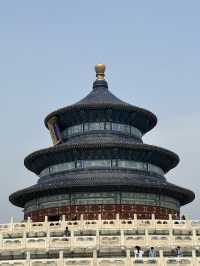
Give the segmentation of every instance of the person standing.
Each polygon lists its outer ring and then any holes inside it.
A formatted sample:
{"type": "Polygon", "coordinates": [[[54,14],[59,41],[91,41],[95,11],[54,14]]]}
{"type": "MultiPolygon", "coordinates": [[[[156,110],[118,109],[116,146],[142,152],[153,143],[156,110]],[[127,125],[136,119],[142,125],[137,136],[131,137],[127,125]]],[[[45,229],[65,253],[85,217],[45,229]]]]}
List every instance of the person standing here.
{"type": "Polygon", "coordinates": [[[139,258],[142,259],[143,257],[144,252],[140,247],[139,252],[139,258]]]}
{"type": "Polygon", "coordinates": [[[135,258],[138,258],[139,257],[139,253],[140,247],[139,246],[135,246],[134,253],[135,258]]]}
{"type": "Polygon", "coordinates": [[[135,258],[141,258],[139,259],[143,258],[143,256],[144,252],[142,250],[140,246],[135,246],[134,253],[135,258]]]}
{"type": "Polygon", "coordinates": [[[149,250],[149,257],[151,258],[155,258],[156,256],[156,252],[154,248],[155,247],[151,247],[149,250]]]}
{"type": "Polygon", "coordinates": [[[176,251],[176,256],[178,257],[182,257],[183,255],[183,253],[180,247],[181,246],[177,246],[176,251]]]}
{"type": "Polygon", "coordinates": [[[66,240],[68,240],[67,237],[71,236],[70,235],[70,232],[67,226],[64,231],[64,235],[66,238],[66,240]]]}

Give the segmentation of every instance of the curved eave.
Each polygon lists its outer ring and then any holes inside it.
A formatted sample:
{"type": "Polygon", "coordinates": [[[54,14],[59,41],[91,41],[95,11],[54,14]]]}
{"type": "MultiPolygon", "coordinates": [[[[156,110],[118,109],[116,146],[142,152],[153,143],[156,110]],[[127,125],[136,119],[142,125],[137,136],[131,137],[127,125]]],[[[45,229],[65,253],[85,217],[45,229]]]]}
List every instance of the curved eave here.
{"type": "Polygon", "coordinates": [[[132,120],[136,119],[137,117],[138,125],[136,124],[137,128],[144,134],[146,133],[156,126],[157,122],[157,117],[151,112],[142,108],[141,108],[127,104],[123,104],[105,103],[101,102],[103,103],[85,104],[76,104],[65,107],[57,110],[49,114],[45,119],[45,124],[48,129],[48,127],[47,122],[53,117],[58,117],[58,122],[59,120],[62,124],[62,119],[60,118],[64,116],[66,117],[65,121],[71,117],[75,116],[72,114],[83,111],[102,110],[106,110],[106,109],[115,111],[115,110],[119,111],[124,112],[124,111],[130,113],[131,116],[132,114],[132,120]]]}
{"type": "Polygon", "coordinates": [[[76,182],[70,184],[64,181],[62,182],[53,183],[37,184],[28,188],[18,191],[10,195],[9,199],[11,203],[19,207],[23,208],[26,203],[27,202],[37,197],[43,197],[43,196],[60,194],[70,192],[75,192],[88,191],[92,192],[97,191],[114,191],[118,190],[121,191],[134,192],[157,193],[157,194],[170,196],[178,200],[181,206],[189,203],[193,201],[195,197],[195,195],[192,191],[175,185],[167,182],[156,182],[158,181],[145,182],[145,179],[140,181],[134,178],[126,179],[122,184],[122,179],[115,181],[107,179],[97,185],[96,181],[92,183],[89,177],[87,185],[86,182],[81,187],[81,182],[76,183],[76,182]]]}
{"type": "Polygon", "coordinates": [[[45,149],[37,151],[31,154],[25,158],[24,163],[27,169],[37,174],[38,174],[45,168],[52,165],[66,161],[67,152],[70,152],[70,156],[74,156],[76,158],[77,154],[81,152],[96,152],[103,152],[103,150],[113,150],[113,153],[117,154],[123,151],[127,152],[129,150],[131,154],[130,156],[135,160],[147,162],[151,162],[158,166],[160,166],[163,170],[166,173],[173,168],[176,167],[179,162],[179,157],[174,153],[168,150],[154,146],[145,144],[138,144],[116,143],[109,143],[81,144],[69,144],[65,143],[45,149]]]}

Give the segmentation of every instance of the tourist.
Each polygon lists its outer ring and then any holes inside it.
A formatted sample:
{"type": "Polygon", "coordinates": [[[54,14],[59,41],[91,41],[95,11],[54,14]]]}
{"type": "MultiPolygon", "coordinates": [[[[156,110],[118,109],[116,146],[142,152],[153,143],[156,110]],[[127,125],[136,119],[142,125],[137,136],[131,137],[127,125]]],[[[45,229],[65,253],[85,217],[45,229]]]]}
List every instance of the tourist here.
{"type": "Polygon", "coordinates": [[[66,240],[68,240],[67,237],[71,236],[70,235],[70,232],[67,226],[64,231],[64,235],[66,238],[66,240]]]}
{"type": "Polygon", "coordinates": [[[176,256],[178,257],[182,257],[183,255],[183,253],[180,247],[181,246],[177,246],[176,251],[176,256]]]}
{"type": "Polygon", "coordinates": [[[181,218],[181,220],[186,220],[186,219],[185,215],[182,215],[181,218]]]}
{"type": "Polygon", "coordinates": [[[142,259],[143,257],[144,252],[143,249],[142,251],[140,247],[139,254],[139,258],[142,259]]]}
{"type": "Polygon", "coordinates": [[[149,257],[152,258],[156,257],[156,252],[154,248],[155,247],[151,247],[149,250],[149,257]]]}
{"type": "Polygon", "coordinates": [[[134,253],[134,257],[137,258],[139,257],[139,251],[140,247],[139,246],[135,246],[134,253]]]}
{"type": "Polygon", "coordinates": [[[142,258],[144,253],[141,249],[141,247],[139,246],[135,246],[134,253],[135,258],[142,258]]]}

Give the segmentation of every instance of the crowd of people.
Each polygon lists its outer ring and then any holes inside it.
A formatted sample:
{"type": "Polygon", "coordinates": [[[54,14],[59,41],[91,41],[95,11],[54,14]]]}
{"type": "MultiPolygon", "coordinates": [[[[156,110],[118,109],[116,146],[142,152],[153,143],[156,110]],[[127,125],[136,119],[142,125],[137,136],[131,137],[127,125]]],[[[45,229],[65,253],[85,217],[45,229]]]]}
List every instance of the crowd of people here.
{"type": "MultiPolygon", "coordinates": [[[[134,254],[135,258],[139,258],[139,259],[143,258],[144,252],[141,248],[140,246],[135,246],[134,250],[134,254]]],[[[148,254],[149,258],[155,258],[156,256],[156,249],[155,251],[154,247],[150,247],[150,250],[149,248],[148,254]]],[[[175,256],[178,257],[183,257],[183,253],[180,246],[176,246],[178,247],[175,250],[175,256]]]]}
{"type": "MultiPolygon", "coordinates": [[[[135,258],[143,258],[144,252],[141,248],[140,246],[135,246],[134,253],[135,258]]],[[[149,257],[151,258],[155,258],[156,256],[156,252],[154,248],[155,247],[150,247],[149,251],[148,252],[149,257]]]]}

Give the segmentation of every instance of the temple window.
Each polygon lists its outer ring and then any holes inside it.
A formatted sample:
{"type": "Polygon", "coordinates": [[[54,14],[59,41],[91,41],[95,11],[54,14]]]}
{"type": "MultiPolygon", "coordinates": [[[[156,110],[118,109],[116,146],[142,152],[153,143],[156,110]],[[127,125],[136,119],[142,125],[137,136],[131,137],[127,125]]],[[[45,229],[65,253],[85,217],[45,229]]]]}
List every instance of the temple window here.
{"type": "Polygon", "coordinates": [[[69,127],[62,131],[62,137],[65,138],[66,138],[80,134],[83,134],[84,132],[95,131],[110,131],[117,132],[139,138],[143,137],[141,131],[134,127],[130,125],[117,123],[105,122],[95,122],[87,123],[89,122],[77,125],[76,125],[69,127]]]}
{"type": "Polygon", "coordinates": [[[162,176],[164,175],[164,171],[159,167],[150,163],[134,161],[130,160],[111,159],[109,160],[80,160],[62,163],[51,166],[42,170],[39,176],[42,177],[47,176],[50,174],[54,174],[66,171],[75,169],[94,168],[108,168],[106,169],[113,168],[123,168],[136,170],[143,171],[150,173],[155,173],[162,176]]]}

